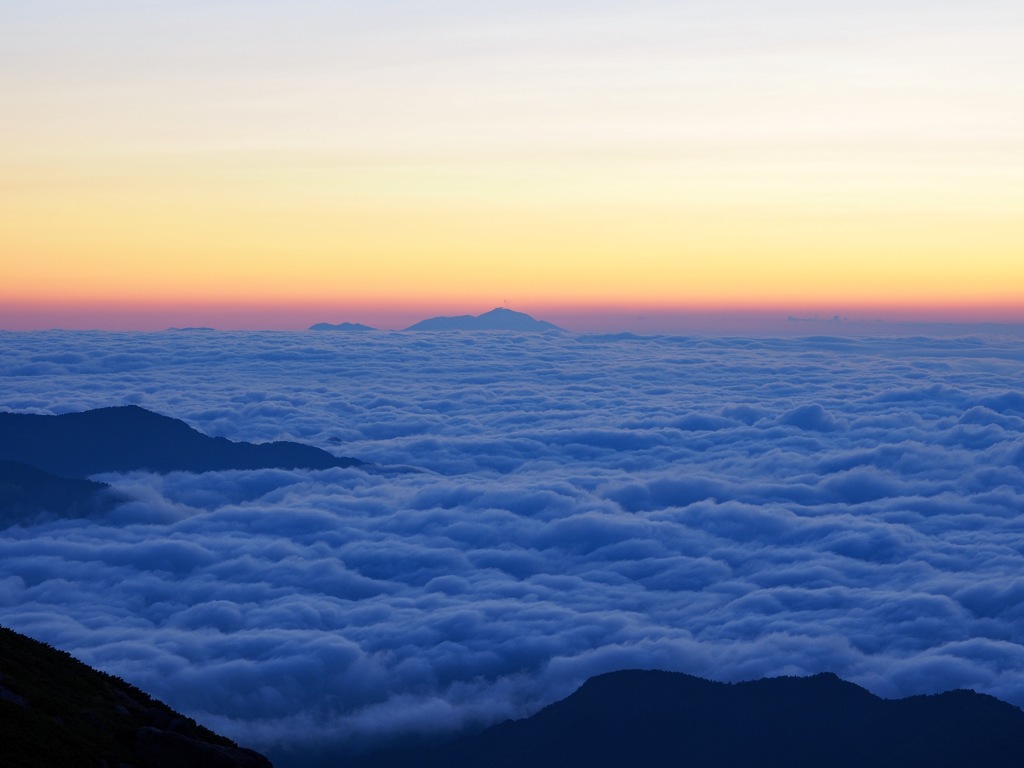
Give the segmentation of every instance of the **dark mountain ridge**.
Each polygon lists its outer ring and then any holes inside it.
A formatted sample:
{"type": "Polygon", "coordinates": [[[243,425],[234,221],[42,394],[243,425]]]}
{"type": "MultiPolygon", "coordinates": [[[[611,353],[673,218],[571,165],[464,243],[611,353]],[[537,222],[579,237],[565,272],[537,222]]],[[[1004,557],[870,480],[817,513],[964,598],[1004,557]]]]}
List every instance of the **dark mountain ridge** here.
{"type": "Polygon", "coordinates": [[[1009,768],[1024,765],[1024,711],[990,696],[964,690],[888,701],[829,673],[804,678],[781,677],[734,684],[718,683],[679,673],[632,670],[593,677],[572,695],[520,721],[509,721],[436,747],[382,752],[349,762],[350,768],[467,768],[486,765],[490,768],[563,768],[568,765],[595,768],[698,766],[702,768],[866,768],[1009,768]]]}
{"type": "Polygon", "coordinates": [[[55,766],[119,766],[125,768],[271,768],[270,762],[257,752],[242,748],[229,739],[219,736],[118,678],[93,669],[68,654],[0,626],[0,764],[8,768],[51,768],[55,766]]]}
{"type": "Polygon", "coordinates": [[[182,421],[155,413],[133,404],[58,415],[0,413],[0,460],[19,462],[60,477],[81,478],[103,472],[125,472],[143,470],[161,473],[176,471],[200,472],[235,469],[294,468],[317,469],[357,466],[362,463],[353,458],[337,456],[314,446],[285,441],[258,444],[232,441],[222,437],[209,437],[190,427],[182,421]]]}

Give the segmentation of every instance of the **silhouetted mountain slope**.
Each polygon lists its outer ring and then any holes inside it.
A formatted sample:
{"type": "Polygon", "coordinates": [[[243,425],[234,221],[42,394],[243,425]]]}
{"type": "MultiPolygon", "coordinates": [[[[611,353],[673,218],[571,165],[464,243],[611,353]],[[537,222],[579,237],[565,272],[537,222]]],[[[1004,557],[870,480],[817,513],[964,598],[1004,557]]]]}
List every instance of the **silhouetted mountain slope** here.
{"type": "Polygon", "coordinates": [[[199,472],[234,469],[287,468],[319,469],[360,465],[357,459],[336,456],[313,446],[289,442],[254,444],[206,436],[178,420],[131,405],[56,415],[0,413],[0,459],[22,462],[55,475],[82,478],[98,472],[144,470],[159,472],[184,471],[199,472]]]}
{"type": "Polygon", "coordinates": [[[833,768],[1005,768],[1024,766],[1024,712],[992,697],[964,690],[888,701],[828,673],[805,678],[782,677],[728,685],[677,673],[650,671],[624,671],[593,677],[572,695],[525,720],[510,721],[437,747],[379,754],[351,762],[353,768],[441,767],[548,768],[575,766],[598,768],[693,766],[701,768],[796,768],[826,766],[833,768]]]}
{"type": "Polygon", "coordinates": [[[50,517],[82,517],[102,510],[115,500],[108,485],[83,479],[73,479],[56,476],[20,462],[0,460],[0,529],[19,523],[50,517]]]}
{"type": "Polygon", "coordinates": [[[377,329],[366,325],[358,323],[343,322],[339,324],[333,324],[322,322],[310,326],[308,330],[319,331],[334,331],[353,332],[372,331],[377,329]]]}
{"type": "Polygon", "coordinates": [[[563,330],[549,322],[537,320],[526,314],[502,308],[497,308],[489,312],[476,316],[467,315],[448,317],[436,317],[421,321],[405,329],[407,331],[498,330],[532,332],[549,331],[553,330],[558,331],[563,330]]]}
{"type": "Polygon", "coordinates": [[[262,756],[212,732],[118,678],[93,669],[63,652],[0,626],[0,764],[6,768],[30,768],[122,766],[137,768],[270,768],[270,762],[262,756]]]}

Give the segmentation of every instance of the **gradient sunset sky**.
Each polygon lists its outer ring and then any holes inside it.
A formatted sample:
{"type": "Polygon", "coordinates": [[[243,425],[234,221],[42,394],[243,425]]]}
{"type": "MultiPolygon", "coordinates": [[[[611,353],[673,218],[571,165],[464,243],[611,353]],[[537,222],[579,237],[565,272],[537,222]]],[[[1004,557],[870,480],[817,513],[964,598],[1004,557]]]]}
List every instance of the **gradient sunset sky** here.
{"type": "Polygon", "coordinates": [[[303,328],[318,320],[400,327],[430,314],[478,313],[503,304],[582,331],[600,314],[629,317],[743,312],[939,320],[1024,321],[1024,2],[920,2],[913,0],[622,2],[567,0],[503,2],[176,1],[0,0],[0,328],[163,328],[169,325],[211,325],[222,328],[303,328]]]}

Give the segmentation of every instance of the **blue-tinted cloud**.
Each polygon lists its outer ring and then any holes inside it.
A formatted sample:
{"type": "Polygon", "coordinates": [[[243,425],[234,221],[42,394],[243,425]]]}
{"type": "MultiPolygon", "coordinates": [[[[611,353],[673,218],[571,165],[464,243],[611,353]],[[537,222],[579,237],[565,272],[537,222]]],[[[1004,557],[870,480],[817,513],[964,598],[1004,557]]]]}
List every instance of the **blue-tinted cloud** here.
{"type": "Polygon", "coordinates": [[[99,519],[9,529],[0,540],[0,600],[4,622],[122,676],[212,726],[295,765],[331,749],[402,733],[527,714],[597,672],[634,665],[675,669],[726,680],[831,670],[889,697],[966,685],[1024,705],[1024,459],[1024,401],[1020,343],[993,339],[757,340],[370,334],[357,337],[311,334],[54,334],[0,334],[0,407],[48,413],[131,402],[186,420],[206,433],[248,440],[293,439],[378,463],[380,469],[103,475],[131,499],[99,519]]]}

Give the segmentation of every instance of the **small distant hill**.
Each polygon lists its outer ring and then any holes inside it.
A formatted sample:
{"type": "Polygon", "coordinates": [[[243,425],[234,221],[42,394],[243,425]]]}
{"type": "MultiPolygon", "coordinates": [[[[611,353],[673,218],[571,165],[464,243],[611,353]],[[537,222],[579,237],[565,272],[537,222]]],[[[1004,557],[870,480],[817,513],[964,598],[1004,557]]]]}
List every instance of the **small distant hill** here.
{"type": "Polygon", "coordinates": [[[236,469],[244,470],[270,468],[295,469],[320,469],[361,465],[357,459],[337,456],[314,446],[285,441],[255,444],[204,435],[182,421],[155,413],[135,405],[126,405],[58,415],[44,415],[0,412],[0,460],[19,462],[60,478],[85,478],[96,473],[144,470],[161,473],[176,471],[201,472],[236,469]]]}
{"type": "Polygon", "coordinates": [[[316,331],[329,331],[356,332],[373,331],[378,329],[362,324],[358,323],[343,322],[339,324],[333,324],[320,322],[310,326],[307,330],[316,331]]]}
{"type": "Polygon", "coordinates": [[[137,768],[273,768],[265,757],[207,729],[118,678],[92,669],[69,654],[0,626],[0,764],[6,768],[52,768],[56,766],[130,766],[137,768]]]}
{"type": "Polygon", "coordinates": [[[559,327],[551,323],[535,319],[527,314],[503,308],[497,308],[477,316],[468,315],[445,317],[436,317],[423,320],[405,329],[407,331],[487,331],[491,330],[528,332],[563,331],[559,327]]]}
{"type": "Polygon", "coordinates": [[[572,695],[523,720],[509,721],[439,746],[383,752],[352,761],[349,768],[563,768],[567,766],[669,768],[787,768],[819,766],[834,768],[1016,768],[1024,764],[1024,711],[987,695],[961,690],[889,701],[828,673],[803,678],[781,677],[734,684],[719,683],[679,673],[634,670],[610,673],[591,678],[572,695]]]}
{"type": "Polygon", "coordinates": [[[47,519],[88,517],[92,513],[101,512],[117,500],[109,485],[84,479],[59,477],[18,461],[0,460],[0,530],[16,524],[34,522],[47,519]]]}

